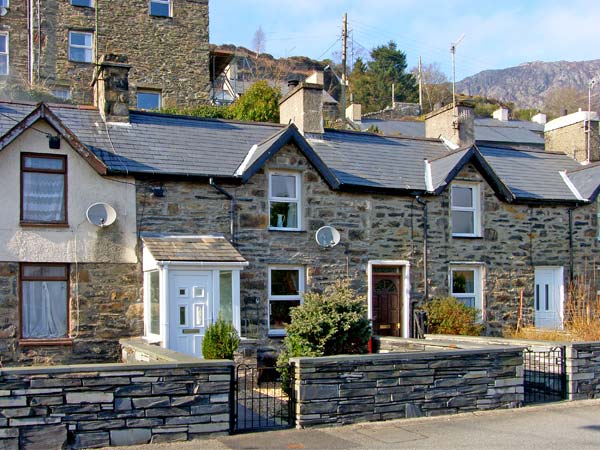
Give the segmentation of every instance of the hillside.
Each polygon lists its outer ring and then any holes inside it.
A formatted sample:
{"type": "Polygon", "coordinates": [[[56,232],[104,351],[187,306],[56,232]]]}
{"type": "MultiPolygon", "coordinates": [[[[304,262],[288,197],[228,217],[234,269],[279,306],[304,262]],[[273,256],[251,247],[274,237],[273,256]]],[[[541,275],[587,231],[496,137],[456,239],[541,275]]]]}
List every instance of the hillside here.
{"type": "Polygon", "coordinates": [[[466,78],[457,83],[457,90],[461,93],[499,99],[505,102],[514,102],[517,107],[524,108],[543,108],[544,99],[550,90],[554,88],[571,87],[587,92],[589,79],[600,75],[600,59],[588,61],[572,62],[565,61],[551,62],[531,62],[500,70],[487,70],[466,78]]]}

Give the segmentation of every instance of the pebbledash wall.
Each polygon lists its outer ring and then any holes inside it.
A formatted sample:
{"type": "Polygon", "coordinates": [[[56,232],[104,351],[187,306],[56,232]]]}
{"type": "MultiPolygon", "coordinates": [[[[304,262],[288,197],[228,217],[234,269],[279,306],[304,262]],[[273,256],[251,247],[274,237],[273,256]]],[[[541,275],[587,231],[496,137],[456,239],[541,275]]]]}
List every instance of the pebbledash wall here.
{"type": "Polygon", "coordinates": [[[153,354],[154,350],[137,342],[123,342],[124,354],[131,357],[126,364],[110,364],[2,369],[0,373],[0,449],[37,448],[86,448],[180,441],[229,432],[230,423],[230,393],[233,361],[205,361],[161,349],[153,363],[142,364],[136,363],[135,354],[153,354]]]}
{"type": "Polygon", "coordinates": [[[318,358],[292,358],[295,379],[294,388],[296,404],[296,425],[301,428],[424,416],[431,416],[500,408],[510,408],[520,406],[524,400],[522,348],[488,348],[475,350],[452,350],[441,352],[417,352],[356,356],[345,356],[318,358]]]}
{"type": "MultiPolygon", "coordinates": [[[[355,289],[366,295],[368,291],[367,263],[373,260],[408,261],[410,277],[410,301],[422,302],[424,293],[423,270],[423,208],[413,197],[332,191],[294,145],[289,145],[275,155],[245,185],[221,184],[236,197],[235,228],[236,241],[240,252],[251,263],[241,274],[242,316],[258,324],[259,338],[267,336],[267,279],[269,266],[283,265],[303,267],[306,271],[306,290],[320,290],[337,279],[349,277],[355,289]],[[269,170],[289,170],[302,172],[303,232],[268,231],[268,175],[269,170]],[[340,230],[342,244],[330,249],[321,249],[314,240],[314,232],[323,225],[331,225],[340,230]],[[259,298],[258,308],[253,301],[245,312],[245,299],[259,298]]],[[[565,267],[565,282],[570,275],[569,207],[553,205],[515,205],[501,202],[473,165],[467,165],[456,178],[481,185],[482,223],[482,238],[454,238],[451,231],[449,189],[438,197],[427,197],[429,215],[428,246],[428,288],[430,296],[448,294],[448,270],[453,263],[477,264],[483,270],[483,316],[489,334],[500,334],[503,328],[517,324],[520,290],[524,290],[524,319],[532,321],[533,307],[534,267],[547,265],[565,267]]],[[[229,205],[226,199],[207,183],[145,179],[137,182],[137,213],[140,232],[185,234],[222,233],[229,237],[229,205]],[[149,194],[151,186],[163,186],[165,197],[159,199],[149,194]]],[[[587,205],[573,209],[574,230],[572,254],[576,274],[598,253],[596,205],[587,205]]]]}
{"type": "MultiPolygon", "coordinates": [[[[162,91],[164,106],[185,106],[209,100],[210,87],[209,62],[209,27],[208,0],[172,0],[172,17],[149,16],[149,0],[93,0],[94,7],[73,6],[69,0],[54,1],[38,2],[41,11],[34,8],[34,79],[41,87],[70,89],[75,103],[91,103],[93,99],[90,84],[93,78],[94,64],[70,61],[68,55],[69,31],[75,31],[95,33],[96,11],[98,15],[98,33],[94,37],[94,44],[99,54],[115,52],[126,55],[133,67],[130,73],[132,107],[135,106],[136,90],[141,89],[162,91]],[[38,12],[41,23],[38,25],[38,12]]],[[[11,0],[8,14],[0,22],[0,31],[9,32],[10,65],[8,81],[12,83],[24,83],[29,77],[29,42],[26,0],[11,0]]]]}

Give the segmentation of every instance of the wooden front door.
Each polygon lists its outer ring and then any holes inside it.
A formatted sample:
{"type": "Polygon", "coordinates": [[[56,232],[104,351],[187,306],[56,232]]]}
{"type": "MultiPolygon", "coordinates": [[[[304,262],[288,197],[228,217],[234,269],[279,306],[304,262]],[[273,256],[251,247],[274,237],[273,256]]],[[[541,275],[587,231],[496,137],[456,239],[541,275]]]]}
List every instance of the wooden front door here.
{"type": "Polygon", "coordinates": [[[386,273],[378,273],[375,268],[372,278],[373,287],[372,290],[372,308],[373,330],[374,334],[385,336],[401,336],[401,303],[402,293],[400,272],[402,268],[385,268],[386,273]]]}

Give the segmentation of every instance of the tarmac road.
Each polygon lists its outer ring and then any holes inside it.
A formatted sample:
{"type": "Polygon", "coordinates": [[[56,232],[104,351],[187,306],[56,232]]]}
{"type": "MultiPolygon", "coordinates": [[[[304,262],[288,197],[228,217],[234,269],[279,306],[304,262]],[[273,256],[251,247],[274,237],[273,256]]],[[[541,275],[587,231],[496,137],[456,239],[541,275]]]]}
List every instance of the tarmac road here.
{"type": "Polygon", "coordinates": [[[296,449],[311,450],[326,449],[330,450],[399,449],[439,450],[446,449],[479,449],[491,450],[502,449],[585,450],[589,449],[600,450],[600,400],[555,403],[510,410],[501,410],[428,418],[411,419],[307,430],[286,430],[246,434],[171,444],[155,444],[120,448],[124,450],[228,450],[285,450],[296,449]]]}

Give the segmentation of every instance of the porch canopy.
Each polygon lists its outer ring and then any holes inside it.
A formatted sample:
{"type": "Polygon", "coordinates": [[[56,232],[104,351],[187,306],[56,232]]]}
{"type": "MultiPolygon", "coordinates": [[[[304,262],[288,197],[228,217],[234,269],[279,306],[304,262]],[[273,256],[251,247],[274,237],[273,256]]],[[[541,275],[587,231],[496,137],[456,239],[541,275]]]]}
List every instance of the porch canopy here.
{"type": "Polygon", "coordinates": [[[211,235],[209,236],[175,236],[143,237],[142,240],[145,247],[156,261],[222,263],[236,263],[246,266],[247,262],[238,251],[234,248],[232,244],[223,237],[218,235],[211,235]]]}

